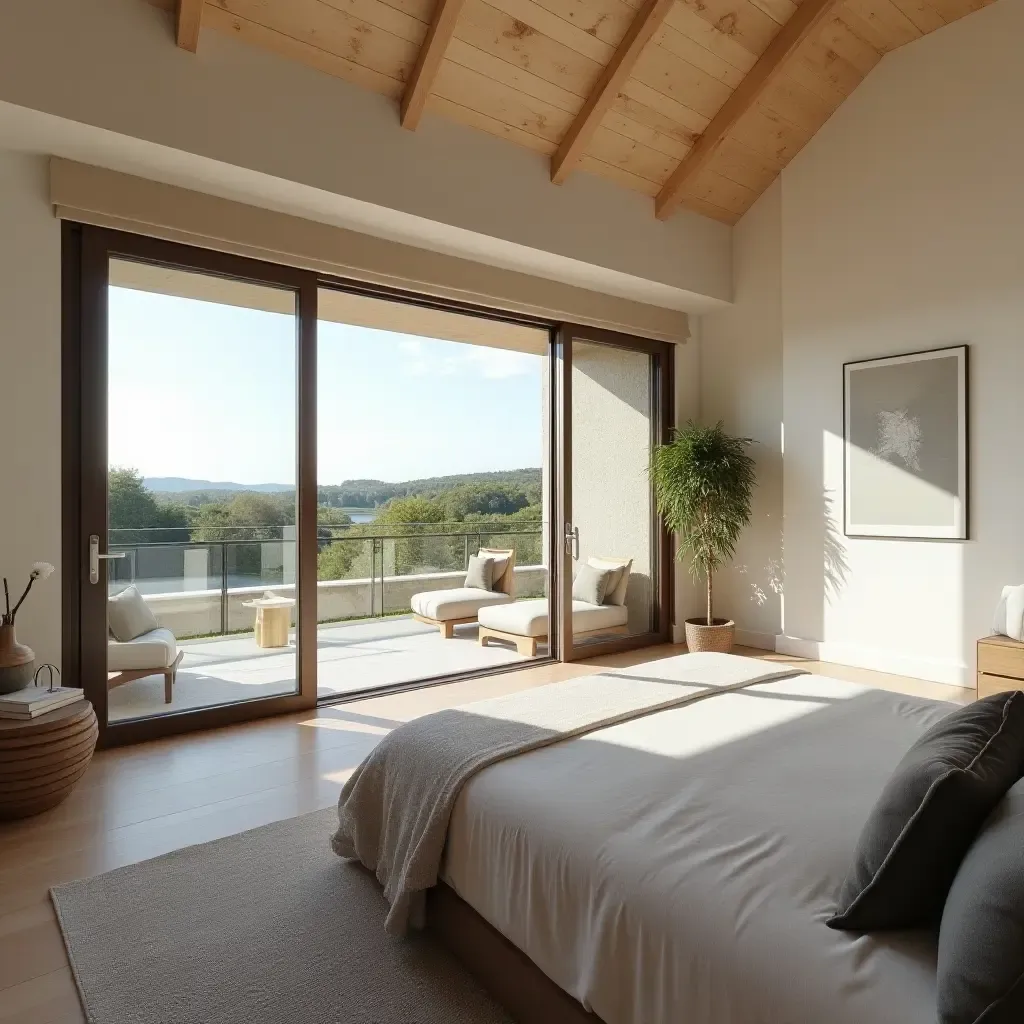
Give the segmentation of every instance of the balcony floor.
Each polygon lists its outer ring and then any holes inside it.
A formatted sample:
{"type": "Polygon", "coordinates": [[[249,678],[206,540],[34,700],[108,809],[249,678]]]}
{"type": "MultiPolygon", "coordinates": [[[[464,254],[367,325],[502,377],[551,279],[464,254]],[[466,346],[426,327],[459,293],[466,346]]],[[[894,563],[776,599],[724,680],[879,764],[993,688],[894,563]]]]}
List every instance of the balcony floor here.
{"type": "MultiPolygon", "coordinates": [[[[513,648],[504,646],[478,646],[476,625],[456,626],[456,637],[445,641],[435,629],[404,615],[386,618],[322,625],[318,629],[318,694],[322,697],[477,669],[497,667],[524,661],[513,648]]],[[[258,649],[252,633],[196,640],[181,641],[180,646],[185,653],[175,682],[173,703],[166,705],[163,699],[163,676],[152,676],[116,687],[109,692],[108,720],[115,721],[295,692],[295,658],[294,633],[290,648],[258,649]]]]}

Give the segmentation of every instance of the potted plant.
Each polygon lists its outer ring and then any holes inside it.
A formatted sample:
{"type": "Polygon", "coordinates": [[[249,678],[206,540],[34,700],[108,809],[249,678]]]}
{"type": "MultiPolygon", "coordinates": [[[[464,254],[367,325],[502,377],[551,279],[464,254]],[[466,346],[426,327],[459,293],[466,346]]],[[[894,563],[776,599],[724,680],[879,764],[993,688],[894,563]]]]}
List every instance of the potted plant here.
{"type": "Polygon", "coordinates": [[[706,616],[685,620],[686,647],[691,651],[730,652],[734,643],[735,622],[713,616],[713,578],[716,571],[732,556],[741,530],[750,521],[752,492],[755,481],[755,463],[747,451],[753,440],[727,435],[721,422],[713,427],[700,426],[691,421],[675,432],[670,443],[655,447],[652,459],[652,474],[658,509],[666,524],[678,537],[678,558],[689,556],[691,575],[706,586],[706,616]]]}

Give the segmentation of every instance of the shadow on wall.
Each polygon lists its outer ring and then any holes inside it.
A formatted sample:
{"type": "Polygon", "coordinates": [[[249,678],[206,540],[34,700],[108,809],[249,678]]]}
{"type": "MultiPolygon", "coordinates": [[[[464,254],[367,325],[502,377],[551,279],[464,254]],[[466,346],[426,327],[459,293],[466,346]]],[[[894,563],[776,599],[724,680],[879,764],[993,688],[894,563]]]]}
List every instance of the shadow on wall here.
{"type": "Polygon", "coordinates": [[[832,492],[826,490],[822,496],[822,514],[823,532],[822,541],[823,561],[824,601],[830,605],[838,597],[846,583],[849,571],[844,540],[836,527],[836,500],[832,492]]]}

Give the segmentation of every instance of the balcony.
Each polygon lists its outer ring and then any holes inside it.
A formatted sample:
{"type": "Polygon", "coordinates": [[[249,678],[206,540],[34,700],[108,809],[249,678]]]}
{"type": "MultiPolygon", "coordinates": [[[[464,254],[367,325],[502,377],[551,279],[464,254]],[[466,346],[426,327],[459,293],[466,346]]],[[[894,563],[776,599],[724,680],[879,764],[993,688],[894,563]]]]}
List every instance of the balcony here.
{"type": "MultiPolygon", "coordinates": [[[[501,666],[524,660],[511,648],[478,646],[474,624],[457,627],[455,638],[444,640],[437,629],[412,619],[409,602],[413,594],[461,586],[469,556],[482,547],[512,548],[535,564],[542,559],[543,531],[540,523],[498,529],[484,522],[470,529],[460,524],[405,524],[359,536],[354,528],[321,528],[318,576],[343,574],[342,578],[318,578],[317,623],[318,695],[324,697],[466,671],[501,666]]],[[[295,598],[295,539],[284,526],[270,539],[230,536],[204,541],[164,538],[170,531],[110,531],[109,549],[126,557],[111,563],[110,593],[134,582],[160,625],[173,632],[183,653],[171,705],[164,704],[162,675],[149,676],[110,690],[108,718],[114,721],[294,692],[296,666],[294,628],[287,648],[260,648],[253,632],[255,612],[245,604],[268,593],[295,598]]],[[[547,570],[543,564],[515,565],[515,596],[533,597],[545,594],[547,570]]]]}

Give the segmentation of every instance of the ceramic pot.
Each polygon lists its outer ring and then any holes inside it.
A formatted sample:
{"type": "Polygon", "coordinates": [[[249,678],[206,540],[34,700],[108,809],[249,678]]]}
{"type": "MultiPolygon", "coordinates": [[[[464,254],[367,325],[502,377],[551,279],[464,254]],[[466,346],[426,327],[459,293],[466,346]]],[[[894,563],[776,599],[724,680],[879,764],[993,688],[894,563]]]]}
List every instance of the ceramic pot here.
{"type": "Polygon", "coordinates": [[[685,624],[686,644],[689,652],[705,652],[728,653],[732,650],[734,644],[735,624],[732,620],[714,619],[712,625],[708,627],[706,617],[686,619],[685,624]]]}
{"type": "Polygon", "coordinates": [[[35,665],[35,655],[32,649],[17,642],[14,624],[0,625],[0,694],[14,692],[32,683],[35,665]]]}

